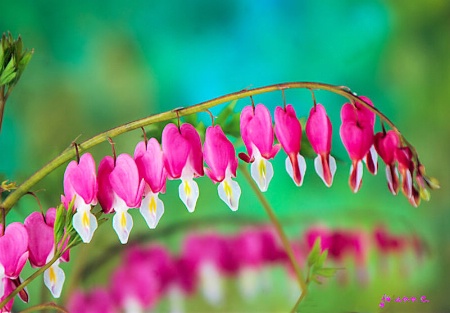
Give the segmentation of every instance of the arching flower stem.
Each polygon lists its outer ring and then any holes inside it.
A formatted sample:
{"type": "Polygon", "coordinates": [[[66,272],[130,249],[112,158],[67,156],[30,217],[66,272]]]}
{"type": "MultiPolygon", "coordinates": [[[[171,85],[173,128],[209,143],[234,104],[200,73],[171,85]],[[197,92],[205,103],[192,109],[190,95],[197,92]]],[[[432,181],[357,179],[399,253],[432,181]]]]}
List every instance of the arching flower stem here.
{"type": "MultiPolygon", "coordinates": [[[[307,292],[307,285],[304,279],[302,271],[295,258],[293,250],[287,237],[270,204],[253,179],[244,164],[239,164],[239,169],[251,187],[269,217],[269,218],[277,233],[281,240],[284,249],[287,255],[294,270],[301,292],[300,299],[302,299],[306,296],[307,292]]],[[[293,309],[294,312],[301,300],[298,301],[293,309]]]]}
{"type": "MultiPolygon", "coordinates": [[[[78,146],[80,153],[121,134],[155,123],[166,121],[184,116],[201,112],[220,104],[256,95],[277,91],[282,91],[286,89],[294,89],[325,90],[342,96],[353,102],[356,101],[379,116],[380,120],[384,122],[400,135],[402,142],[411,149],[414,159],[419,163],[416,151],[412,145],[403,137],[393,123],[382,113],[377,108],[372,106],[360,98],[347,87],[313,82],[288,82],[251,89],[246,89],[219,97],[191,106],[183,108],[179,108],[150,116],[121,125],[107,131],[101,133],[85,141],[78,146]]],[[[26,180],[0,204],[0,214],[4,209],[4,214],[7,214],[19,199],[25,194],[37,183],[54,170],[76,156],[76,151],[70,146],[60,154],[36,172],[26,180]]]]}

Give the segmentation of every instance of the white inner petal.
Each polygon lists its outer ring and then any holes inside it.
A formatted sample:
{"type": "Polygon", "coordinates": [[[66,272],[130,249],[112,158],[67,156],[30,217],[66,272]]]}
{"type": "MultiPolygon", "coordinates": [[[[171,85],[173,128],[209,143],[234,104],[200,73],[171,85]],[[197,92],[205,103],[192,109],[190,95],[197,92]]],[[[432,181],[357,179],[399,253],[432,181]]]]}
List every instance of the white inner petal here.
{"type": "Polygon", "coordinates": [[[59,266],[60,261],[58,260],[49,268],[44,272],[44,283],[51,293],[54,298],[59,298],[61,294],[62,289],[65,279],[65,274],[64,272],[59,266]]]}
{"type": "Polygon", "coordinates": [[[162,201],[158,197],[159,193],[154,194],[150,190],[146,195],[142,201],[140,209],[140,213],[141,213],[150,229],[154,229],[157,225],[164,212],[164,205],[162,201]]]}
{"type": "Polygon", "coordinates": [[[183,202],[190,213],[194,212],[199,195],[199,189],[197,183],[193,180],[193,176],[189,176],[191,177],[182,177],[182,181],[179,187],[179,194],[180,198],[183,202]]]}
{"type": "Polygon", "coordinates": [[[254,180],[257,184],[260,190],[263,192],[267,191],[271,180],[273,176],[273,168],[271,163],[260,155],[259,151],[255,148],[254,155],[255,159],[253,163],[251,163],[251,175],[254,180]]]}
{"type": "Polygon", "coordinates": [[[241,190],[239,184],[231,179],[231,177],[226,177],[218,186],[218,193],[220,198],[229,206],[232,211],[236,211],[238,209],[240,194],[241,196],[241,190]]]}
{"type": "Polygon", "coordinates": [[[117,201],[116,202],[117,205],[114,208],[116,212],[113,218],[113,227],[117,234],[119,239],[122,244],[126,244],[128,241],[129,235],[133,226],[133,221],[131,215],[127,212],[128,208],[124,202],[119,198],[123,202],[117,201]]]}

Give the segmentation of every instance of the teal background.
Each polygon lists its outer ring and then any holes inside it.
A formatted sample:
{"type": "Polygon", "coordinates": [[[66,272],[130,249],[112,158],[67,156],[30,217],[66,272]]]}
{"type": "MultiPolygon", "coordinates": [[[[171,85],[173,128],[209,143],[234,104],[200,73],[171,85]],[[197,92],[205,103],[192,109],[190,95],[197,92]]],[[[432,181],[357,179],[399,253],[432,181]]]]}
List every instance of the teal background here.
{"type": "MultiPolygon", "coordinates": [[[[431,303],[419,305],[400,304],[381,311],[440,312],[449,311],[448,289],[450,248],[449,241],[449,166],[450,136],[448,108],[450,77],[449,2],[444,0],[400,2],[394,1],[213,1],[79,1],[75,2],[18,0],[0,3],[0,31],[11,31],[14,36],[21,35],[26,47],[35,48],[33,59],[7,104],[0,140],[0,178],[21,182],[67,147],[76,138],[79,143],[98,133],[129,121],[182,106],[187,106],[235,91],[288,81],[315,81],[348,86],[357,93],[371,98],[376,106],[391,119],[417,150],[430,175],[439,179],[442,189],[432,192],[432,200],[414,209],[402,195],[394,197],[387,191],[383,165],[379,159],[380,173],[374,178],[365,170],[363,186],[357,195],[352,194],[347,185],[350,164],[338,136],[340,106],[344,99],[326,92],[316,91],[317,100],[326,106],[334,126],[333,153],[340,160],[333,188],[327,189],[314,172],[310,159],[303,187],[297,189],[284,171],[284,156],[281,152],[274,160],[275,176],[266,195],[292,238],[297,237],[310,225],[321,222],[333,227],[370,230],[381,222],[396,234],[418,233],[431,246],[425,262],[417,267],[414,255],[408,255],[387,275],[377,275],[376,268],[379,255],[371,255],[369,269],[372,274],[369,286],[361,287],[353,283],[341,288],[333,278],[324,286],[311,286],[311,292],[300,308],[306,312],[379,312],[378,303],[384,293],[405,296],[427,296],[431,303]],[[412,265],[413,270],[407,277],[401,276],[399,268],[412,265]]],[[[175,253],[186,233],[195,228],[230,232],[239,231],[240,225],[269,220],[242,176],[237,178],[243,191],[239,212],[233,213],[218,199],[215,186],[205,178],[198,179],[201,195],[194,215],[187,212],[177,195],[178,181],[168,181],[167,193],[161,197],[166,204],[166,211],[156,231],[148,230],[141,217],[133,212],[135,227],[129,239],[145,233],[149,242],[163,242],[175,253]],[[184,222],[185,226],[169,234],[163,230],[174,222],[184,222]],[[216,219],[218,223],[201,223],[204,217],[216,219]]],[[[67,275],[63,302],[77,285],[87,288],[107,284],[109,272],[117,263],[122,248],[108,221],[97,232],[92,244],[74,249],[71,263],[62,265],[67,275]],[[107,254],[85,278],[79,274],[84,265],[112,244],[117,253],[107,254]]],[[[229,301],[218,311],[287,311],[293,306],[281,287],[286,285],[285,277],[276,273],[270,301],[263,298],[247,304],[232,287],[228,288],[229,301]]],[[[45,208],[57,205],[61,196],[64,167],[60,167],[33,189],[45,208]]],[[[287,90],[287,102],[294,104],[299,115],[306,116],[312,104],[308,90],[287,90]]],[[[8,221],[21,221],[39,206],[31,196],[24,196],[8,216],[8,221]]],[[[132,154],[135,146],[142,138],[139,130],[115,138],[117,152],[132,154]]],[[[256,102],[263,102],[272,110],[283,102],[279,92],[254,97],[256,102]]],[[[192,312],[212,310],[199,295],[189,300],[188,307],[192,312]]],[[[98,163],[102,157],[112,153],[109,144],[105,143],[90,150],[98,163]]],[[[32,304],[39,303],[40,279],[29,286],[32,304]]],[[[238,102],[237,108],[241,109],[251,101],[245,99],[238,102]]],[[[209,123],[208,114],[199,114],[199,118],[209,123]]],[[[16,301],[17,308],[27,307],[16,301]]],[[[42,298],[49,297],[44,290],[42,298]]]]}

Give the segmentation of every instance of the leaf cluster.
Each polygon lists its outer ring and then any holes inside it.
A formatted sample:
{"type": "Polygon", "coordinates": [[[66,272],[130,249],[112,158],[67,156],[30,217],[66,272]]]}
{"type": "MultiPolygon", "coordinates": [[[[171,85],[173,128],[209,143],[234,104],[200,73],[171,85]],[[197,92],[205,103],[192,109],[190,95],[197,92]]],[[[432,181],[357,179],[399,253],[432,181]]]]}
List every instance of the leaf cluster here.
{"type": "Polygon", "coordinates": [[[321,251],[321,241],[319,236],[316,240],[312,249],[309,254],[307,259],[308,267],[308,275],[307,282],[311,281],[311,280],[319,284],[323,284],[319,277],[329,278],[335,276],[336,272],[337,272],[337,268],[331,268],[323,267],[328,254],[328,250],[321,251]]]}

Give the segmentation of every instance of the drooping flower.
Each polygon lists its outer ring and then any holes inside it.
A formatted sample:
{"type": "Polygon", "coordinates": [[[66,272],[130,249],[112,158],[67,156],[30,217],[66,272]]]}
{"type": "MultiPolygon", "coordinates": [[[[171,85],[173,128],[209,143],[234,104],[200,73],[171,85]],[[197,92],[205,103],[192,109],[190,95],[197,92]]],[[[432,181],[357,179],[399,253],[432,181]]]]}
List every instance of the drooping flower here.
{"type": "Polygon", "coordinates": [[[304,157],[300,153],[301,145],[302,129],[299,120],[298,120],[294,109],[292,105],[288,104],[285,108],[279,107],[275,108],[275,133],[278,140],[288,156],[285,163],[287,171],[297,186],[301,186],[306,168],[306,163],[304,157]]]}
{"type": "Polygon", "coordinates": [[[122,244],[127,243],[130,232],[133,226],[133,221],[131,215],[127,212],[129,208],[135,208],[140,207],[144,188],[144,181],[140,178],[137,166],[133,158],[127,154],[122,154],[117,157],[116,163],[112,157],[107,156],[100,162],[98,174],[99,178],[99,188],[98,199],[105,213],[111,213],[114,209],[115,213],[113,220],[113,226],[122,244]]]}
{"type": "Polygon", "coordinates": [[[262,104],[257,104],[255,108],[248,106],[242,110],[240,118],[240,129],[241,135],[247,150],[248,154],[240,153],[239,156],[244,162],[251,163],[251,174],[261,191],[266,192],[273,175],[273,168],[271,164],[268,160],[274,157],[278,152],[280,148],[279,144],[273,145],[274,139],[274,133],[272,125],[272,121],[269,110],[262,104]]]}
{"type": "Polygon", "coordinates": [[[386,165],[386,176],[388,184],[388,187],[392,194],[396,195],[398,191],[399,185],[399,181],[397,172],[395,167],[396,155],[395,151],[399,148],[400,140],[397,133],[392,130],[387,131],[389,132],[380,132],[375,134],[374,141],[374,145],[376,150],[386,165]]]}
{"type": "Polygon", "coordinates": [[[350,171],[349,184],[353,192],[357,192],[361,186],[363,169],[362,162],[369,152],[373,144],[373,125],[372,120],[369,115],[370,111],[362,110],[358,110],[354,105],[347,103],[342,106],[341,115],[342,124],[340,130],[341,139],[352,161],[352,163],[350,171]]]}
{"type": "MultiPolygon", "coordinates": [[[[28,247],[28,234],[23,224],[15,222],[7,226],[4,234],[1,234],[0,241],[0,298],[7,292],[9,282],[17,279],[25,264],[28,259],[29,254],[28,247]]],[[[0,229],[3,227],[0,223],[0,229]]]]}
{"type": "MultiPolygon", "coordinates": [[[[354,105],[357,111],[359,120],[366,124],[372,125],[373,132],[375,127],[376,114],[361,103],[357,101],[354,105]]],[[[374,175],[377,173],[378,167],[378,154],[373,144],[369,151],[363,159],[366,164],[366,166],[370,173],[374,175]]],[[[360,100],[361,99],[373,107],[372,101],[368,98],[364,96],[359,96],[360,100]]]]}
{"type": "Polygon", "coordinates": [[[237,182],[233,181],[231,177],[236,177],[238,162],[233,144],[227,139],[220,126],[216,125],[207,128],[205,137],[204,148],[203,146],[205,162],[210,167],[206,169],[206,173],[211,180],[216,183],[220,183],[218,187],[218,193],[220,198],[234,211],[238,209],[239,199],[241,194],[241,190],[237,182]]]}
{"type": "Polygon", "coordinates": [[[146,144],[144,141],[138,143],[135,149],[134,156],[135,161],[138,168],[140,177],[146,182],[146,186],[144,190],[144,198],[142,201],[140,208],[140,212],[151,229],[155,228],[164,212],[164,205],[158,196],[160,192],[164,193],[165,189],[167,173],[164,167],[164,163],[163,154],[159,143],[155,138],[151,138],[146,144]]]}
{"type": "Polygon", "coordinates": [[[185,123],[179,128],[175,125],[171,123],[165,126],[162,135],[162,147],[164,158],[164,164],[170,179],[181,179],[182,182],[179,187],[179,195],[181,199],[186,206],[189,212],[194,212],[199,193],[198,185],[192,178],[204,175],[202,147],[200,137],[195,128],[190,124],[185,123]]]}
{"type": "MultiPolygon", "coordinates": [[[[28,234],[29,239],[28,244],[29,256],[30,264],[34,267],[41,267],[48,263],[53,258],[55,246],[53,229],[56,215],[56,208],[50,208],[44,217],[40,212],[33,212],[25,219],[24,224],[28,234]]],[[[66,251],[53,265],[44,272],[44,282],[47,287],[55,298],[59,298],[65,278],[64,271],[59,266],[59,262],[69,262],[69,251],[66,251]]]]}
{"type": "Polygon", "coordinates": [[[97,220],[91,212],[91,205],[97,205],[97,197],[96,197],[98,188],[96,174],[95,161],[90,153],[85,153],[80,159],[79,164],[75,161],[70,162],[67,167],[64,176],[64,195],[61,199],[67,209],[75,196],[75,200],[74,207],[77,211],[73,217],[73,226],[80,236],[84,243],[89,243],[90,242],[94,233],[98,226],[97,220]]]}
{"type": "MultiPolygon", "coordinates": [[[[14,291],[16,287],[13,281],[7,278],[2,278],[4,279],[0,279],[0,303],[14,291]]],[[[0,307],[0,312],[3,313],[8,313],[12,312],[12,308],[14,303],[14,296],[6,305],[1,308],[0,307]]]]}
{"type": "Polygon", "coordinates": [[[306,135],[313,149],[318,155],[314,161],[315,169],[317,173],[321,178],[327,187],[331,187],[336,169],[336,161],[330,154],[331,149],[332,131],[332,126],[329,117],[327,116],[325,108],[320,104],[316,104],[311,110],[305,127],[306,135]]]}
{"type": "Polygon", "coordinates": [[[419,192],[415,187],[413,183],[413,176],[415,169],[415,165],[412,159],[413,155],[411,149],[408,147],[402,147],[395,150],[395,156],[398,163],[398,169],[402,178],[402,191],[409,201],[413,206],[417,207],[420,202],[420,196],[419,192]]]}

